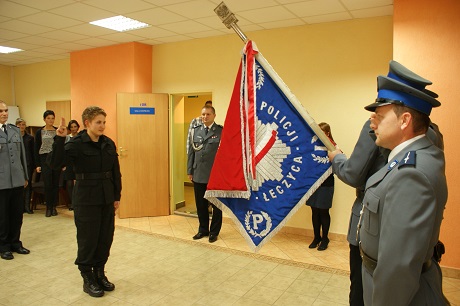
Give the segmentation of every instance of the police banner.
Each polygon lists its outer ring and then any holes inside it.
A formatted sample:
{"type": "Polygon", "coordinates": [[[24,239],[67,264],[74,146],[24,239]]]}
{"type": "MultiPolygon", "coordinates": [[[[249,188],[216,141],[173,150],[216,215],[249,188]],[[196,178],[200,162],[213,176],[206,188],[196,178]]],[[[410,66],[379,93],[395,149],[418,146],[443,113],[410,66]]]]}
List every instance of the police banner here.
{"type": "Polygon", "coordinates": [[[215,158],[205,197],[233,219],[253,250],[257,251],[276,234],[293,214],[297,211],[332,172],[328,158],[326,146],[334,148],[311,117],[305,115],[304,109],[261,55],[252,41],[248,41],[243,50],[242,58],[224,125],[220,146],[215,158]]]}

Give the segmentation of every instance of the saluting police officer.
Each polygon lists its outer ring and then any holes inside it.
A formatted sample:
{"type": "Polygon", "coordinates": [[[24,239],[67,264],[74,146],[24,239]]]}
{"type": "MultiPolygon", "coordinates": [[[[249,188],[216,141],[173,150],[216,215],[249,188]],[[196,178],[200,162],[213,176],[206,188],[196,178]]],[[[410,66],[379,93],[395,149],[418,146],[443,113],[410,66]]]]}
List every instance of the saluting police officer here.
{"type": "Polygon", "coordinates": [[[214,107],[208,104],[203,107],[201,112],[202,124],[195,127],[190,135],[191,139],[189,144],[188,155],[187,173],[189,178],[194,184],[195,199],[199,221],[199,226],[198,233],[192,238],[195,240],[208,236],[211,243],[216,241],[221,229],[222,223],[222,211],[212,204],[212,219],[210,227],[209,225],[208,200],[204,198],[205,193],[217,150],[219,146],[223,127],[213,122],[216,116],[214,107]]]}
{"type": "Polygon", "coordinates": [[[430,123],[429,116],[433,107],[440,107],[440,102],[434,98],[435,94],[424,89],[432,82],[414,74],[408,79],[398,79],[390,73],[388,77],[378,76],[378,96],[375,103],[368,105],[364,109],[375,112],[371,117],[371,128],[375,131],[376,145],[391,150],[386,165],[369,178],[366,184],[359,230],[360,245],[363,264],[363,288],[365,305],[446,305],[442,290],[442,274],[438,263],[432,255],[439,238],[440,228],[447,199],[447,189],[444,153],[426,136],[430,123]]]}
{"type": "Polygon", "coordinates": [[[67,128],[63,118],[60,125],[56,132],[56,136],[54,140],[53,149],[48,157],[48,161],[54,169],[59,169],[64,165],[72,165],[75,174],[76,182],[73,194],[74,217],[77,230],[77,239],[78,251],[75,263],[80,271],[84,281],[82,289],[92,297],[99,297],[104,295],[104,291],[111,291],[115,290],[115,285],[107,280],[104,269],[109,256],[114,234],[114,226],[115,210],[120,206],[121,188],[121,176],[119,162],[115,144],[110,138],[104,135],[106,120],[106,111],[96,106],[89,106],[82,112],[82,119],[85,129],[66,143],[67,128]]]}
{"type": "Polygon", "coordinates": [[[7,260],[15,259],[12,252],[20,254],[30,254],[29,250],[24,248],[20,239],[20,234],[23,221],[24,204],[23,199],[24,188],[28,183],[27,163],[26,159],[25,150],[19,128],[11,124],[7,124],[8,116],[8,107],[4,101],[0,100],[0,258],[7,260]]]}

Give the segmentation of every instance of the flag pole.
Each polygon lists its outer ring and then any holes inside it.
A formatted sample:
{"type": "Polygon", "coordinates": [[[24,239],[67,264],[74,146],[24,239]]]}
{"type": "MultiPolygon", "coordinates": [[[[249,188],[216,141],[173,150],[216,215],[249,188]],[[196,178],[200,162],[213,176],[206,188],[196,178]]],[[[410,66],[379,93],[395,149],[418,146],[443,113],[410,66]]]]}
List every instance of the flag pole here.
{"type": "MultiPolygon", "coordinates": [[[[291,91],[262,55],[259,51],[255,57],[288,99],[299,113],[305,120],[311,129],[312,129],[329,151],[334,151],[336,148],[314,120],[309,114],[297,98],[291,91]]],[[[234,14],[233,14],[223,1],[214,10],[215,12],[227,28],[232,28],[237,33],[244,43],[248,41],[247,37],[239,27],[237,24],[238,20],[234,14]]]]}

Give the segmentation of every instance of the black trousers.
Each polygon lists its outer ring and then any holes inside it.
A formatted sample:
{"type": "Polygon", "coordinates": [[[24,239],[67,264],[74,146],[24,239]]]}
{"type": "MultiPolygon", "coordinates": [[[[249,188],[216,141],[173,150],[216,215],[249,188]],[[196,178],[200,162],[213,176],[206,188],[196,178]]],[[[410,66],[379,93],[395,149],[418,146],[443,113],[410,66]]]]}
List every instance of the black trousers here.
{"type": "Polygon", "coordinates": [[[311,207],[312,213],[312,221],[314,232],[314,239],[317,240],[322,240],[320,239],[327,240],[328,238],[328,234],[330,226],[331,218],[330,219],[329,209],[322,209],[314,207],[311,207]],[[321,228],[322,230],[322,236],[321,233],[321,228]]]}
{"type": "Polygon", "coordinates": [[[69,208],[71,208],[73,209],[72,201],[74,185],[74,180],[67,180],[65,184],[66,184],[66,189],[69,199],[67,200],[71,201],[69,203],[69,208]]]}
{"type": "Polygon", "coordinates": [[[0,252],[12,251],[23,246],[20,240],[20,236],[23,219],[24,206],[23,201],[23,197],[24,187],[19,187],[0,190],[0,252]]]}
{"type": "Polygon", "coordinates": [[[354,245],[350,244],[350,259],[349,257],[350,265],[350,282],[351,280],[349,300],[350,306],[364,306],[363,296],[362,273],[361,275],[362,269],[362,259],[360,255],[359,247],[354,245]]]}
{"type": "Polygon", "coordinates": [[[41,164],[41,175],[43,175],[44,186],[45,192],[45,198],[47,209],[49,209],[57,206],[59,197],[59,181],[61,170],[54,170],[49,167],[46,161],[48,154],[40,154],[41,164]]]}
{"type": "Polygon", "coordinates": [[[210,204],[208,200],[204,198],[205,192],[207,188],[207,184],[198,183],[194,182],[194,189],[195,199],[199,221],[199,227],[198,232],[205,234],[211,234],[217,236],[219,235],[222,225],[222,211],[212,204],[212,220],[209,228],[209,221],[208,204],[210,204]]]}
{"type": "Polygon", "coordinates": [[[108,204],[104,205],[74,205],[74,219],[77,230],[77,242],[78,248],[77,257],[75,263],[82,272],[91,271],[91,267],[101,267],[105,265],[109,256],[114,234],[114,224],[115,210],[113,204],[108,204]]]}
{"type": "MultiPolygon", "coordinates": [[[[25,188],[24,189],[24,210],[31,210],[31,204],[32,186],[32,180],[30,179],[29,178],[27,187],[25,188]]],[[[28,177],[31,178],[31,176],[28,177]]]]}

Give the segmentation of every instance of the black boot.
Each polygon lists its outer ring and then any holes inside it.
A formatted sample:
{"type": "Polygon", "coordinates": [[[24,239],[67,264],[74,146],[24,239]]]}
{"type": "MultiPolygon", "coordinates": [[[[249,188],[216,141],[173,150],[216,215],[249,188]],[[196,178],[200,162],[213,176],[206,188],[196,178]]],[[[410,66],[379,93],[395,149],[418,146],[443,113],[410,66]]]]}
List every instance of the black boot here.
{"type": "Polygon", "coordinates": [[[52,209],[48,207],[46,208],[46,212],[45,216],[47,217],[51,217],[52,213],[52,209]]]}
{"type": "Polygon", "coordinates": [[[56,206],[53,206],[51,214],[53,216],[57,216],[58,214],[57,209],[56,211],[56,206]]]}
{"type": "Polygon", "coordinates": [[[33,210],[31,210],[30,205],[25,204],[24,211],[25,213],[29,214],[33,214],[33,210]]]}
{"type": "Polygon", "coordinates": [[[327,249],[329,241],[328,237],[323,237],[317,249],[319,251],[323,251],[327,249]]]}
{"type": "Polygon", "coordinates": [[[91,270],[87,272],[81,272],[84,281],[83,286],[83,291],[93,297],[101,297],[105,294],[104,293],[103,289],[99,286],[91,270]]]}
{"type": "Polygon", "coordinates": [[[93,267],[93,271],[98,284],[104,291],[112,291],[115,289],[115,285],[109,281],[105,275],[104,268],[104,266],[100,267],[93,267]]]}

